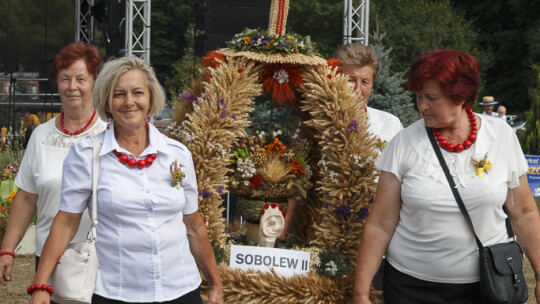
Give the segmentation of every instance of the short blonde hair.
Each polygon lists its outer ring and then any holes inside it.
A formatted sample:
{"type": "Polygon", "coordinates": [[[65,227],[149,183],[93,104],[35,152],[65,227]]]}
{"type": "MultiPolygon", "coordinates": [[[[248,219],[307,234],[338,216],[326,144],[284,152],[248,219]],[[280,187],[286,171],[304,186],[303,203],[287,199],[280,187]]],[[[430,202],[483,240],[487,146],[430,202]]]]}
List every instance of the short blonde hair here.
{"type": "Polygon", "coordinates": [[[95,82],[93,90],[93,100],[95,105],[102,120],[106,121],[113,117],[105,110],[112,107],[113,94],[119,79],[122,75],[128,71],[135,69],[142,71],[145,75],[147,79],[147,83],[150,93],[150,107],[147,115],[150,116],[158,115],[164,108],[166,96],[164,90],[157,79],[153,69],[143,60],[137,57],[129,56],[111,60],[107,62],[95,82]]]}
{"type": "Polygon", "coordinates": [[[376,52],[373,48],[357,43],[349,43],[343,45],[334,52],[333,57],[334,58],[341,60],[341,66],[346,65],[353,64],[357,65],[361,67],[366,66],[371,66],[374,72],[373,77],[374,81],[376,78],[379,66],[379,62],[378,57],[376,52]]]}

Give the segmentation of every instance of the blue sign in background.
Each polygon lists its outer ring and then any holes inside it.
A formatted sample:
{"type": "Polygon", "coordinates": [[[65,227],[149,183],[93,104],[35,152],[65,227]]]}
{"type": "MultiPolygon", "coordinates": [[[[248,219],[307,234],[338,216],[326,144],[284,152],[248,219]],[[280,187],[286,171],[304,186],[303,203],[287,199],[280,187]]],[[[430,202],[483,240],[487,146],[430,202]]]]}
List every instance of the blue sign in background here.
{"type": "Polygon", "coordinates": [[[529,168],[527,178],[528,176],[528,181],[532,194],[536,197],[540,197],[540,156],[534,155],[525,155],[529,168]]]}

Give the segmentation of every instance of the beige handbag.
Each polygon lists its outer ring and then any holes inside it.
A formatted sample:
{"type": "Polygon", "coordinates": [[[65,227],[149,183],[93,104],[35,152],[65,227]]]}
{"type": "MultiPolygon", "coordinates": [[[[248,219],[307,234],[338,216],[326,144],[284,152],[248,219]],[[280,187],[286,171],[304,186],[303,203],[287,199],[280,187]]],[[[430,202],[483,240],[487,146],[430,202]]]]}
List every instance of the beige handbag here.
{"type": "Polygon", "coordinates": [[[49,285],[53,286],[54,292],[50,299],[61,304],[91,303],[92,296],[95,288],[95,284],[98,267],[98,263],[95,245],[97,234],[97,188],[99,172],[99,160],[100,144],[99,140],[96,136],[92,136],[93,146],[93,168],[92,199],[92,224],[85,243],[74,243],[69,245],[59,260],[49,280],[49,285]]]}

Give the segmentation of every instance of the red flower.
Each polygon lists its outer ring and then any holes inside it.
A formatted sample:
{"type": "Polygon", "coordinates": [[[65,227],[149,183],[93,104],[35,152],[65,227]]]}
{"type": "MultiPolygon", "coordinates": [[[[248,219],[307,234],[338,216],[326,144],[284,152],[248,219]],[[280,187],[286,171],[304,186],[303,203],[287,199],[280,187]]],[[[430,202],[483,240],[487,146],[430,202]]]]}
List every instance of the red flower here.
{"type": "Polygon", "coordinates": [[[293,104],[296,98],[296,90],[302,83],[302,73],[294,64],[268,64],[259,77],[259,79],[263,81],[263,87],[266,92],[272,94],[273,99],[275,99],[279,105],[286,103],[293,104]]]}
{"type": "Polygon", "coordinates": [[[259,187],[262,185],[262,181],[263,179],[262,175],[258,174],[255,174],[251,177],[250,182],[251,182],[249,186],[250,188],[259,187]]]}
{"type": "Polygon", "coordinates": [[[227,58],[222,54],[216,51],[210,51],[208,52],[207,52],[206,56],[202,57],[203,63],[205,68],[206,67],[217,68],[221,62],[226,62],[227,58]]]}
{"type": "Polygon", "coordinates": [[[340,59],[331,58],[327,60],[327,64],[332,70],[336,68],[338,69],[338,73],[341,69],[340,67],[341,61],[340,59]]]}

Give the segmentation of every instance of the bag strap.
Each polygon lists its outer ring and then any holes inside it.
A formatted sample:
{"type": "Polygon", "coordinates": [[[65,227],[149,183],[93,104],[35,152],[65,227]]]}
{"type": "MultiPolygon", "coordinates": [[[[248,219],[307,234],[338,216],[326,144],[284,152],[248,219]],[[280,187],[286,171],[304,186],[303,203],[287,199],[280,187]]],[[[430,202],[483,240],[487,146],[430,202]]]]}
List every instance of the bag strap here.
{"type": "Polygon", "coordinates": [[[468,225],[472,231],[479,249],[481,249],[484,247],[477,235],[475,231],[473,226],[472,221],[466,208],[457,189],[454,181],[450,173],[446,163],[443,157],[434,135],[431,128],[426,126],[426,130],[432,146],[436,154],[438,159],[447,179],[453,194],[457,202],[458,206],[468,225]]]}
{"type": "Polygon", "coordinates": [[[100,160],[99,153],[101,148],[100,144],[100,140],[95,135],[91,137],[93,144],[93,165],[92,180],[93,178],[92,185],[92,221],[91,228],[86,239],[91,242],[95,242],[97,237],[97,227],[98,223],[97,214],[97,189],[99,174],[99,170],[100,160]]]}

